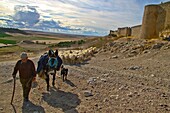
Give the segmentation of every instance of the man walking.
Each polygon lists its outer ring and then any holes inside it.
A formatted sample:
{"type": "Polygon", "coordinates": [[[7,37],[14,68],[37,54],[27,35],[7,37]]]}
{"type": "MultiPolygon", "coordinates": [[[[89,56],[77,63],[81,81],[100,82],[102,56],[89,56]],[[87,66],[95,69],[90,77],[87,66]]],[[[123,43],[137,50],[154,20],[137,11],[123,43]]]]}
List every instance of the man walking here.
{"type": "Polygon", "coordinates": [[[23,52],[20,57],[21,57],[21,60],[18,61],[15,66],[14,69],[13,74],[12,72],[13,78],[15,78],[18,71],[19,71],[20,82],[21,82],[23,90],[23,94],[24,100],[25,102],[29,101],[29,93],[31,89],[31,85],[33,80],[35,80],[36,76],[35,67],[34,62],[29,59],[28,58],[27,53],[23,52]]]}

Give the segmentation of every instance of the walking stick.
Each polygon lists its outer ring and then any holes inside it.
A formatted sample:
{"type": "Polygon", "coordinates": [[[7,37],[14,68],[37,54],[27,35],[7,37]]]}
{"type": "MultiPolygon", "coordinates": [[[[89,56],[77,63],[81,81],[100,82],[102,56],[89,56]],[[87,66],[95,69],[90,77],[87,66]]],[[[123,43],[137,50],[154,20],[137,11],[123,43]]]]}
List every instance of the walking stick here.
{"type": "Polygon", "coordinates": [[[16,78],[14,78],[14,81],[13,92],[11,100],[11,106],[12,104],[15,92],[15,90],[16,78]]]}

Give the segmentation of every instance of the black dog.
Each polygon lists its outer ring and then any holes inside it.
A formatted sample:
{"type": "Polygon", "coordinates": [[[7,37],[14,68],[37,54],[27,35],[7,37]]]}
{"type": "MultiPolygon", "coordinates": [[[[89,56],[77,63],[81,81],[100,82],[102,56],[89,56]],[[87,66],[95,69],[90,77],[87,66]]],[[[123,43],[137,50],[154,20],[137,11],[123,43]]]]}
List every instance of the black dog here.
{"type": "Polygon", "coordinates": [[[66,80],[67,80],[68,70],[67,68],[64,68],[63,64],[61,67],[61,74],[63,82],[66,80]]]}

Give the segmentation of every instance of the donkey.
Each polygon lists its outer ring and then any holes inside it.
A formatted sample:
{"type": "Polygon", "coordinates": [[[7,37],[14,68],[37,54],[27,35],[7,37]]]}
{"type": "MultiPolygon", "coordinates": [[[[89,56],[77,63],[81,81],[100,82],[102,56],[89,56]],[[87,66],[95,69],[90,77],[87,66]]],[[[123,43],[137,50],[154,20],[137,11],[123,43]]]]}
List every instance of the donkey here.
{"type": "Polygon", "coordinates": [[[56,58],[51,57],[50,59],[49,57],[48,64],[47,62],[46,66],[44,70],[46,77],[45,79],[47,84],[47,91],[49,91],[49,88],[50,84],[49,86],[50,77],[48,76],[52,75],[53,76],[52,85],[55,86],[55,82],[56,72],[58,70],[57,67],[58,62],[56,58]]]}
{"type": "Polygon", "coordinates": [[[48,52],[49,53],[46,53],[40,57],[39,62],[38,60],[37,75],[38,73],[41,78],[44,74],[46,75],[42,78],[45,78],[47,85],[47,91],[49,91],[49,83],[50,77],[48,76],[52,75],[53,77],[52,85],[55,86],[55,79],[56,71],[59,71],[62,64],[62,60],[58,55],[58,51],[57,49],[54,53],[54,51],[50,49],[48,52]]]}

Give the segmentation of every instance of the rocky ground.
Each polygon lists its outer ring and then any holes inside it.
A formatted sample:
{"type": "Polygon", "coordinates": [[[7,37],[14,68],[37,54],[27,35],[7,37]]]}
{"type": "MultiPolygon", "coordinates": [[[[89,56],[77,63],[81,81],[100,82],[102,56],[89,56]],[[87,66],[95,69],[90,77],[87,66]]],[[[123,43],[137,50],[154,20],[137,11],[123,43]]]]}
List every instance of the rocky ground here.
{"type": "MultiPolygon", "coordinates": [[[[88,61],[83,64],[75,65],[65,65],[69,70],[68,81],[62,82],[61,78],[57,77],[56,83],[56,87],[51,87],[49,92],[46,91],[46,86],[45,81],[37,77],[37,81],[38,85],[31,90],[30,99],[30,103],[23,103],[21,86],[18,78],[17,80],[16,89],[14,101],[13,103],[17,113],[23,112],[24,113],[93,113],[123,113],[127,112],[154,113],[170,113],[170,73],[169,69],[170,65],[170,43],[156,40],[149,41],[138,39],[124,38],[116,41],[108,43],[100,49],[99,48],[98,52],[92,59],[88,61]]],[[[1,79],[0,88],[0,113],[12,113],[14,110],[10,104],[12,93],[13,83],[11,75],[14,65],[16,61],[5,61],[0,63],[0,81],[1,79]]],[[[36,65],[38,58],[33,58],[36,65]]]]}

